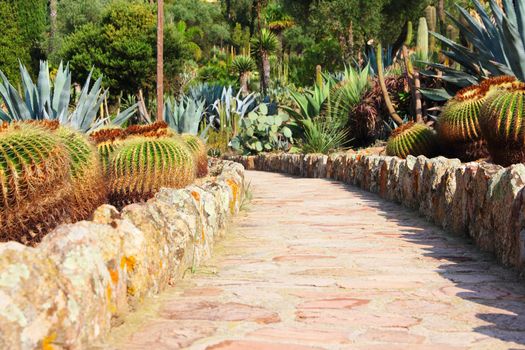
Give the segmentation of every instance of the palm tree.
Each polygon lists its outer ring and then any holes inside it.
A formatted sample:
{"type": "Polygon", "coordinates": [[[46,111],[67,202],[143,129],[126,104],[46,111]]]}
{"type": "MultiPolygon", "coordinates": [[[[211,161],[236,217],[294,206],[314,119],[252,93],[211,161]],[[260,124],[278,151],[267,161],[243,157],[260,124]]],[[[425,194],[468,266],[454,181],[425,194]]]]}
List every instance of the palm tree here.
{"type": "Polygon", "coordinates": [[[249,92],[248,85],[248,80],[251,73],[255,68],[255,62],[250,56],[240,55],[236,56],[232,62],[233,69],[239,76],[239,80],[240,86],[243,96],[247,96],[249,92]]]}
{"type": "Polygon", "coordinates": [[[270,63],[269,59],[270,55],[278,51],[279,45],[279,41],[276,35],[267,29],[263,28],[260,32],[258,37],[252,38],[252,55],[256,57],[258,62],[261,78],[261,89],[263,94],[266,95],[269,87],[270,81],[270,63]]]}
{"type": "Polygon", "coordinates": [[[164,77],[163,72],[163,44],[164,22],[164,5],[163,0],[158,0],[158,7],[157,30],[157,121],[163,121],[163,109],[164,105],[163,96],[164,92],[163,85],[163,81],[164,77]]]}

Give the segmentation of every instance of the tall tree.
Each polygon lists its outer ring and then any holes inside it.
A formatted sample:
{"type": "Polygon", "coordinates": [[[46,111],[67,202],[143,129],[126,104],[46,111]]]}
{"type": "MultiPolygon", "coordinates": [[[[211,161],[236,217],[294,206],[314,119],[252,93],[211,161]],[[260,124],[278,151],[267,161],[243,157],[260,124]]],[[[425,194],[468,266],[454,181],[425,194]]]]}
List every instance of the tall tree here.
{"type": "Polygon", "coordinates": [[[164,101],[164,64],[163,60],[164,46],[164,5],[163,0],[158,0],[157,17],[157,121],[163,121],[164,101]]]}
{"type": "Polygon", "coordinates": [[[270,56],[278,51],[279,43],[277,36],[267,29],[261,29],[259,34],[252,39],[252,56],[257,57],[260,74],[261,90],[264,96],[266,95],[270,84],[270,56]]]}

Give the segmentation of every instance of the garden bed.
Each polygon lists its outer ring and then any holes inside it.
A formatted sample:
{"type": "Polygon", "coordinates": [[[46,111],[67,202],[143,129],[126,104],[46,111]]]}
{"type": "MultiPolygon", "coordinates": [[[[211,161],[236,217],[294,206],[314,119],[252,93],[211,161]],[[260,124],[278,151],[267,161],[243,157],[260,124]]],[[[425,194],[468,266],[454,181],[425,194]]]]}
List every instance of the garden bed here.
{"type": "Polygon", "coordinates": [[[0,349],[60,349],[79,348],[103,338],[118,319],[134,308],[146,297],[157,293],[176,282],[187,269],[197,266],[211,254],[213,243],[222,233],[230,217],[239,211],[244,191],[244,169],[236,163],[225,161],[212,161],[210,176],[196,184],[179,190],[162,188],[148,203],[131,204],[119,211],[108,205],[99,206],[91,220],[60,226],[43,238],[42,242],[33,248],[15,242],[0,243],[0,349]]]}
{"type": "Polygon", "coordinates": [[[295,176],[332,179],[344,182],[377,194],[382,198],[400,203],[406,207],[416,210],[423,216],[450,232],[468,237],[483,250],[493,253],[497,260],[504,265],[514,267],[523,274],[525,270],[525,165],[517,164],[507,168],[484,162],[461,163],[458,159],[416,157],[408,156],[406,160],[395,157],[349,153],[339,153],[328,156],[312,154],[311,155],[284,154],[263,154],[256,156],[231,156],[226,158],[242,163],[247,170],[256,170],[287,173],[295,176]]]}

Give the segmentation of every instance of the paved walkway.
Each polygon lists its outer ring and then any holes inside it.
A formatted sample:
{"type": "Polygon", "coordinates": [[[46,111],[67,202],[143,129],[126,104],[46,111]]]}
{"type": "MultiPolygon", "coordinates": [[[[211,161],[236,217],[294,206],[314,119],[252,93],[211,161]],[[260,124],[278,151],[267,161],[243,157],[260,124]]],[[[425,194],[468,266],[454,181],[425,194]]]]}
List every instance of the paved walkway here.
{"type": "Polygon", "coordinates": [[[400,206],[382,201],[378,197],[341,184],[319,179],[298,179],[271,173],[249,172],[247,176],[252,185],[254,197],[249,211],[240,218],[234,231],[219,245],[214,258],[205,267],[160,298],[158,307],[140,322],[135,332],[119,345],[118,349],[162,349],[251,350],[364,349],[370,350],[423,349],[525,349],[525,283],[517,281],[514,273],[497,266],[489,257],[480,253],[465,241],[446,234],[400,206]]]}

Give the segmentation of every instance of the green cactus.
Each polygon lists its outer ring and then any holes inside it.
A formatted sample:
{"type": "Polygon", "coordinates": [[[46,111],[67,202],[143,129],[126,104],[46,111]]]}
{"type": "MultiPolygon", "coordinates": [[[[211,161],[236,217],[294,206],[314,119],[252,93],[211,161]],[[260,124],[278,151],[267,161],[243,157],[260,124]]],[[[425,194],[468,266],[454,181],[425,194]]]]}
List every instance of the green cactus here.
{"type": "Polygon", "coordinates": [[[183,134],[182,138],[194,156],[197,168],[196,176],[199,178],[205,177],[208,173],[208,163],[207,148],[205,144],[202,139],[197,136],[190,134],[183,134]]]}
{"type": "Polygon", "coordinates": [[[105,203],[107,199],[107,191],[103,175],[102,167],[97,150],[95,148],[84,135],[69,128],[64,127],[60,127],[56,132],[69,154],[70,158],[70,172],[72,188],[72,202],[70,206],[70,215],[72,220],[75,221],[87,219],[97,207],[105,203]]]}
{"type": "Polygon", "coordinates": [[[152,197],[161,187],[182,188],[195,180],[195,167],[193,155],[189,149],[182,141],[175,138],[166,137],[156,138],[134,137],[124,141],[110,158],[109,171],[110,195],[110,202],[117,207],[122,207],[127,204],[146,200],[152,197]]]}
{"type": "Polygon", "coordinates": [[[512,164],[525,162],[525,122],[523,118],[525,114],[525,83],[513,83],[509,85],[499,89],[488,96],[486,101],[482,107],[480,123],[482,133],[487,142],[490,155],[492,156],[494,162],[503,166],[508,166],[512,164]]]}
{"type": "Polygon", "coordinates": [[[413,25],[411,21],[408,21],[407,24],[407,34],[405,40],[404,45],[409,46],[410,46],[413,40],[413,25]]]}
{"type": "Polygon", "coordinates": [[[48,129],[35,123],[14,123],[1,125],[0,131],[0,241],[15,240],[28,244],[38,242],[44,234],[62,221],[69,205],[67,198],[70,193],[70,173],[69,168],[70,160],[67,150],[56,135],[48,129]]]}
{"type": "Polygon", "coordinates": [[[487,90],[480,86],[472,86],[459,91],[457,95],[446,104],[437,122],[437,130],[440,142],[444,145],[443,149],[447,151],[448,156],[459,158],[463,161],[470,161],[488,157],[488,152],[481,134],[479,119],[482,106],[486,99],[486,94],[487,90]]]}
{"type": "MultiPolygon", "coordinates": [[[[428,25],[428,29],[433,32],[436,32],[437,26],[437,12],[436,7],[432,6],[427,6],[425,10],[425,17],[428,25]]],[[[429,39],[429,47],[430,53],[434,53],[435,51],[435,46],[436,40],[435,38],[432,34],[429,39]]]]}
{"type": "Polygon", "coordinates": [[[429,55],[429,34],[428,29],[427,22],[425,17],[420,17],[419,22],[417,36],[417,46],[416,51],[418,59],[422,61],[428,61],[429,55]]]}
{"type": "Polygon", "coordinates": [[[410,122],[395,129],[387,143],[386,150],[387,155],[392,156],[397,156],[401,158],[405,158],[409,155],[417,156],[424,155],[428,157],[436,156],[438,148],[437,137],[434,131],[426,125],[420,123],[410,122]]]}
{"type": "Polygon", "coordinates": [[[106,128],[100,129],[90,134],[89,137],[92,142],[96,144],[97,149],[102,166],[102,169],[105,175],[108,173],[109,161],[111,155],[115,150],[123,141],[127,136],[127,135],[124,129],[111,127],[112,128],[106,128]]]}

